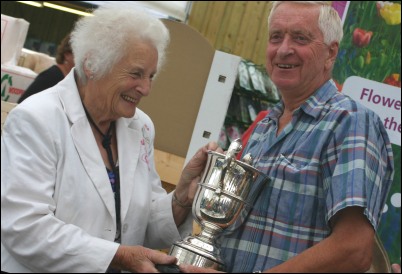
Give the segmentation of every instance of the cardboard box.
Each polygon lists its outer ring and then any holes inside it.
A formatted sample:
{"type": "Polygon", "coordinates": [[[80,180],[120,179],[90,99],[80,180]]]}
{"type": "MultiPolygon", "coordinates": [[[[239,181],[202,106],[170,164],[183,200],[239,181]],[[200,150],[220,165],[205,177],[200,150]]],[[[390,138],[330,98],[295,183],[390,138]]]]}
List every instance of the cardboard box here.
{"type": "Polygon", "coordinates": [[[223,125],[237,73],[237,67],[241,57],[235,56],[216,51],[210,43],[196,30],[186,24],[166,19],[161,19],[169,30],[171,38],[171,42],[167,51],[167,62],[153,83],[150,95],[140,101],[139,108],[149,115],[154,123],[156,132],[154,145],[156,149],[183,158],[187,158],[203,145],[210,141],[218,141],[220,130],[223,125]]]}
{"type": "Polygon", "coordinates": [[[1,64],[5,64],[16,65],[20,57],[22,48],[25,42],[29,26],[29,22],[23,19],[17,18],[12,17],[1,14],[1,64]]]}
{"type": "Polygon", "coordinates": [[[46,54],[34,51],[23,48],[21,52],[21,55],[19,61],[17,65],[23,67],[31,69],[33,71],[38,74],[54,65],[56,65],[56,61],[55,58],[47,55],[46,54]]]}
{"type": "Polygon", "coordinates": [[[36,78],[37,74],[31,70],[26,68],[12,65],[2,64],[1,67],[1,100],[6,101],[13,103],[17,103],[17,102],[20,97],[25,91],[26,89],[33,81],[36,78]]]}

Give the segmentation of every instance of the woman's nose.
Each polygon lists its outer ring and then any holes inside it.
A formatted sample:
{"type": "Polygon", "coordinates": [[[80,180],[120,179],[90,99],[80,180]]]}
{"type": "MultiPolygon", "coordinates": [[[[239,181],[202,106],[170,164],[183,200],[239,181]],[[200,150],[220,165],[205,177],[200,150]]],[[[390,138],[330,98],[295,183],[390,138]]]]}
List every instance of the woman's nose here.
{"type": "Polygon", "coordinates": [[[152,79],[151,79],[148,77],[144,77],[138,81],[140,81],[140,82],[137,87],[137,91],[141,93],[143,97],[144,96],[148,96],[150,92],[152,84],[152,79]]]}

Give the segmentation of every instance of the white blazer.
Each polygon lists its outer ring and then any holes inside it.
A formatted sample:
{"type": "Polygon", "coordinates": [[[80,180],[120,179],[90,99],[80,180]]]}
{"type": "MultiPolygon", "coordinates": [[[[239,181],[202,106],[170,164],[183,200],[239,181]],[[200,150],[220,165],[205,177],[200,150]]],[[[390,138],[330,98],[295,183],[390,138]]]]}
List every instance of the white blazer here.
{"type": "MultiPolygon", "coordinates": [[[[116,221],[114,197],[105,167],[80,99],[72,70],[66,78],[54,87],[30,97],[11,111],[4,126],[1,141],[1,270],[9,272],[105,272],[119,245],[113,242],[116,231],[116,221]]],[[[178,231],[173,220],[171,204],[171,194],[167,195],[155,170],[153,152],[154,126],[150,118],[138,108],[133,118],[119,118],[116,123],[121,193],[122,245],[144,245],[151,248],[161,248],[168,247],[175,241],[191,233],[192,219],[190,215],[178,231]]]]}

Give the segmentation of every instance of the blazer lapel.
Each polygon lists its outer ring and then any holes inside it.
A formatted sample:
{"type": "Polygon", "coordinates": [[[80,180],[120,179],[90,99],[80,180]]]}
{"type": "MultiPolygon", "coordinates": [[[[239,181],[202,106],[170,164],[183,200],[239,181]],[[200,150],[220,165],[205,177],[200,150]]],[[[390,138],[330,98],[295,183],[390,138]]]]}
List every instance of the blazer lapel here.
{"type": "Polygon", "coordinates": [[[120,178],[121,207],[121,220],[123,221],[127,213],[133,190],[135,183],[135,177],[140,151],[141,130],[137,119],[126,119],[122,118],[117,120],[116,126],[117,132],[118,150],[120,178]]]}
{"type": "Polygon", "coordinates": [[[90,126],[85,113],[74,78],[74,69],[72,69],[70,73],[60,83],[59,97],[67,116],[71,123],[71,135],[74,143],[83,165],[87,173],[111,215],[116,220],[114,196],[113,193],[104,164],[90,126]]]}
{"type": "Polygon", "coordinates": [[[102,157],[100,154],[99,149],[93,136],[93,133],[89,125],[89,122],[85,119],[81,119],[72,125],[71,132],[74,143],[83,165],[87,173],[111,215],[116,219],[114,197],[113,193],[102,157]]]}

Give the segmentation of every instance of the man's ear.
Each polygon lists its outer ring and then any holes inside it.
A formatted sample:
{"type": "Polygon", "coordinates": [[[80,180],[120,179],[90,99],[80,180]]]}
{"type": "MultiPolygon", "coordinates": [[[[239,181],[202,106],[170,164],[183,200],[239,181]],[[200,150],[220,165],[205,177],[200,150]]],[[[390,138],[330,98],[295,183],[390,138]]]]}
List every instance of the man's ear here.
{"type": "Polygon", "coordinates": [[[339,48],[339,43],[337,42],[332,42],[330,46],[329,47],[329,52],[328,57],[325,64],[325,68],[328,70],[332,70],[332,68],[336,60],[338,54],[339,48]]]}

